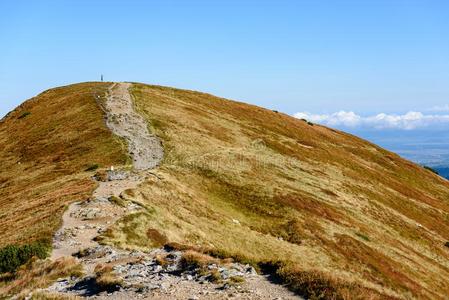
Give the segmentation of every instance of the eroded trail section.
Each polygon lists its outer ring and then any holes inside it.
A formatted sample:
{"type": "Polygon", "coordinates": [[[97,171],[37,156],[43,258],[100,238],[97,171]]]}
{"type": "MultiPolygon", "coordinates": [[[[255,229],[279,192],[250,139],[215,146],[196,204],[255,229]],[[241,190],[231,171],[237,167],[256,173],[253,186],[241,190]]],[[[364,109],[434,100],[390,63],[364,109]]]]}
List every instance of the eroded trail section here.
{"type": "Polygon", "coordinates": [[[132,203],[124,207],[116,205],[113,197],[119,197],[124,190],[136,188],[145,178],[145,170],[151,169],[159,165],[163,157],[163,148],[160,140],[149,132],[146,121],[134,109],[133,102],[129,90],[131,83],[114,83],[109,89],[105,104],[106,114],[106,124],[114,134],[126,139],[129,149],[129,153],[133,160],[134,171],[109,171],[106,179],[98,180],[99,184],[92,196],[88,201],[73,203],[64,214],[62,227],[55,234],[51,259],[72,255],[86,248],[98,246],[94,239],[116,221],[125,214],[140,208],[132,203]]]}
{"type": "Polygon", "coordinates": [[[142,116],[135,111],[129,90],[132,84],[128,83],[115,83],[110,89],[109,97],[106,103],[107,119],[106,123],[113,133],[127,140],[129,146],[129,152],[133,158],[133,165],[136,170],[144,170],[156,167],[163,158],[163,150],[161,142],[155,135],[150,134],[147,123],[142,116]]]}

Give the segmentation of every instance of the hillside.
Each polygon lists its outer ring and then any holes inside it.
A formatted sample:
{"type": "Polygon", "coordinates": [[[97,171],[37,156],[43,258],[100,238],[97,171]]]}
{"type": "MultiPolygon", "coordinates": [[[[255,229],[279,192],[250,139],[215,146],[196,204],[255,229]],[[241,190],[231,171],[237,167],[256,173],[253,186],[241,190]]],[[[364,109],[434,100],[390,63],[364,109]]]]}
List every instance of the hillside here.
{"type": "Polygon", "coordinates": [[[74,200],[88,198],[96,186],[90,179],[91,172],[83,172],[93,164],[106,166],[126,163],[128,159],[124,144],[110,132],[104,123],[102,110],[99,105],[104,99],[108,84],[94,83],[83,83],[49,90],[27,101],[6,116],[0,123],[0,159],[1,163],[0,176],[0,247],[10,243],[18,242],[22,243],[38,239],[50,239],[58,227],[65,206],[74,200]]]}
{"type": "MultiPolygon", "coordinates": [[[[126,198],[142,205],[147,209],[125,215],[98,238],[101,243],[125,249],[147,250],[161,246],[161,240],[178,249],[193,249],[216,257],[229,258],[259,266],[264,271],[274,272],[293,289],[306,296],[321,294],[328,298],[397,298],[444,299],[449,293],[449,248],[444,246],[449,239],[449,183],[435,174],[396,155],[351,135],[291,117],[284,114],[198,92],[134,83],[131,88],[135,108],[148,122],[150,131],[162,140],[165,156],[160,166],[139,186],[126,192],[126,198]]],[[[89,179],[93,172],[84,172],[95,163],[103,167],[129,164],[123,141],[112,134],[105,125],[102,104],[109,83],[83,83],[48,91],[26,102],[0,122],[0,183],[1,245],[50,237],[57,229],[65,207],[71,201],[87,199],[95,189],[95,182],[89,179]]]]}

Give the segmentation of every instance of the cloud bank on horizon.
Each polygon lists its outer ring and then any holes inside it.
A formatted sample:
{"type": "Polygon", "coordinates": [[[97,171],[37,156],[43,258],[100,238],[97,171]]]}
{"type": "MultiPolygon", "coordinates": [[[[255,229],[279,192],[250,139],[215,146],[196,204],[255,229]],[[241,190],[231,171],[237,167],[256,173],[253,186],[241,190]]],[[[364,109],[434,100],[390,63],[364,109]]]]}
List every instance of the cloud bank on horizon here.
{"type": "MultiPolygon", "coordinates": [[[[332,127],[338,127],[358,129],[374,129],[378,130],[385,129],[403,130],[426,129],[449,129],[449,114],[425,114],[421,112],[411,111],[404,114],[391,114],[381,113],[370,116],[362,116],[357,114],[352,111],[346,111],[342,110],[331,114],[314,114],[307,112],[299,112],[294,114],[294,117],[301,119],[305,119],[312,122],[332,127]]],[[[429,109],[429,111],[449,111],[449,105],[435,108],[429,109]]]]}

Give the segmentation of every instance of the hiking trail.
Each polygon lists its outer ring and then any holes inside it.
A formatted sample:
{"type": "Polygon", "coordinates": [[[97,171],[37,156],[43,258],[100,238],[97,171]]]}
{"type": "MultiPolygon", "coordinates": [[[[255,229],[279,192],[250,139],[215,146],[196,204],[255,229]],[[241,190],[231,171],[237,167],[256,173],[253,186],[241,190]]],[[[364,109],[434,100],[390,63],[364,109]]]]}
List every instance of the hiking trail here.
{"type": "Polygon", "coordinates": [[[220,284],[212,282],[195,270],[186,271],[179,268],[182,252],[171,249],[154,249],[148,252],[130,251],[99,244],[95,239],[122,217],[142,209],[140,205],[132,202],[121,206],[114,201],[114,197],[119,198],[125,190],[134,189],[150,175],[150,171],[158,166],[163,159],[164,151],[160,139],[149,132],[146,120],[135,111],[132,98],[129,91],[132,85],[128,83],[113,83],[109,89],[104,107],[106,115],[106,125],[116,135],[125,139],[128,144],[128,150],[133,162],[132,170],[120,169],[108,171],[105,179],[96,178],[98,185],[89,200],[72,203],[64,214],[61,228],[54,234],[51,259],[56,260],[61,257],[75,255],[82,251],[83,255],[78,255],[78,259],[83,266],[86,274],[81,278],[62,278],[43,291],[99,299],[140,299],[144,298],[159,299],[229,299],[231,293],[233,299],[299,299],[283,286],[270,282],[266,276],[258,275],[251,266],[234,263],[228,266],[211,265],[209,270],[216,270],[223,279],[239,276],[246,280],[239,285],[220,284]],[[104,290],[95,283],[95,267],[99,264],[108,264],[113,266],[114,273],[123,280],[123,284],[111,290],[104,290]],[[162,266],[157,259],[162,256],[166,257],[168,263],[162,266]]]}

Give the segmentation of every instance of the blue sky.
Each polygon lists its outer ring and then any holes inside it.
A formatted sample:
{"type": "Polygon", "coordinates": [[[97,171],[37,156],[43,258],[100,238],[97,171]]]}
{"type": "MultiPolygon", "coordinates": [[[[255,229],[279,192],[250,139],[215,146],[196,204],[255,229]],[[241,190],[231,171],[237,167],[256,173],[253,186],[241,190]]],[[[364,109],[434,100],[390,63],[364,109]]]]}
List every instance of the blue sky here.
{"type": "Polygon", "coordinates": [[[2,0],[0,4],[0,116],[44,89],[75,82],[98,80],[102,73],[110,81],[136,81],[204,91],[293,114],[300,112],[311,115],[334,115],[338,111],[353,112],[362,118],[372,118],[379,114],[406,116],[409,111],[432,115],[444,113],[449,103],[449,1],[378,0],[374,1],[122,1],[44,1],[2,0]]]}

